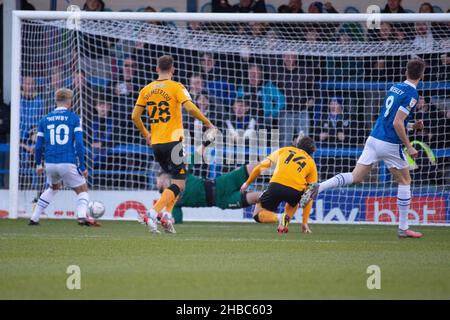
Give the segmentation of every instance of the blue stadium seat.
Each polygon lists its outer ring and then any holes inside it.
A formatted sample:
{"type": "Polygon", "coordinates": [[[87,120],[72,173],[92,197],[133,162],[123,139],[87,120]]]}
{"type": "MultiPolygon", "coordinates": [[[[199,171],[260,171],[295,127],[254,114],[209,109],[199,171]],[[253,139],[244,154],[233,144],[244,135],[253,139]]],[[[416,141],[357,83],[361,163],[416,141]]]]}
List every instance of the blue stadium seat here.
{"type": "Polygon", "coordinates": [[[200,12],[212,12],[212,4],[210,3],[206,3],[201,7],[200,12]]]}
{"type": "Polygon", "coordinates": [[[270,4],[266,4],[267,13],[276,13],[277,11],[277,10],[274,6],[270,4]]]}
{"type": "Polygon", "coordinates": [[[111,81],[110,79],[97,77],[89,76],[91,77],[87,77],[87,81],[93,86],[103,87],[107,87],[110,85],[111,81]]]}
{"type": "Polygon", "coordinates": [[[120,9],[119,12],[133,12],[133,10],[131,9],[120,9]]]}
{"type": "Polygon", "coordinates": [[[347,13],[360,13],[360,11],[356,8],[352,6],[348,6],[350,7],[346,7],[344,12],[347,13]]]}
{"type": "Polygon", "coordinates": [[[113,10],[110,8],[104,8],[104,11],[108,12],[112,12],[113,10]]]}
{"type": "Polygon", "coordinates": [[[164,8],[159,11],[161,12],[177,12],[174,8],[166,7],[168,8],[164,8]]]}
{"type": "Polygon", "coordinates": [[[409,9],[405,9],[405,12],[408,13],[415,13],[413,10],[409,9]]]}
{"type": "Polygon", "coordinates": [[[444,13],[443,9],[440,7],[436,5],[435,6],[434,4],[433,9],[435,13],[444,13]]]}

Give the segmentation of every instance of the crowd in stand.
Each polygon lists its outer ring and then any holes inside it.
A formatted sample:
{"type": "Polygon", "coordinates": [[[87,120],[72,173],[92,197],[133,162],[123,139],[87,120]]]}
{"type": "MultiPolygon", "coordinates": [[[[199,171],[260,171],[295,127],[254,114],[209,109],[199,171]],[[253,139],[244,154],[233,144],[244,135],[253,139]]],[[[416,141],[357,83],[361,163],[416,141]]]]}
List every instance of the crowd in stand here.
{"type": "MultiPolygon", "coordinates": [[[[81,39],[81,69],[67,71],[62,63],[53,65],[50,75],[39,74],[39,67],[25,67],[36,62],[24,55],[25,70],[36,70],[22,76],[20,137],[22,168],[31,167],[36,125],[40,117],[54,108],[53,94],[58,87],[66,86],[74,90],[74,106],[83,106],[82,116],[86,132],[86,143],[91,153],[90,169],[99,170],[138,167],[147,160],[143,155],[123,156],[120,162],[112,161],[109,151],[113,146],[145,143],[131,122],[130,115],[140,89],[156,77],[154,68],[157,57],[163,54],[173,54],[176,58],[176,80],[185,84],[194,101],[222,132],[230,134],[233,139],[249,139],[256,130],[266,129],[271,139],[271,130],[279,129],[280,146],[288,145],[301,132],[314,137],[319,147],[332,149],[361,147],[379,111],[385,89],[377,96],[370,91],[370,97],[362,91],[330,88],[323,88],[324,83],[376,82],[391,83],[403,80],[403,71],[409,56],[403,55],[395,56],[345,57],[301,55],[294,51],[287,50],[277,55],[242,53],[216,53],[204,52],[85,34],[81,39]],[[97,72],[106,65],[110,66],[106,76],[97,72]]],[[[310,43],[331,40],[344,44],[363,40],[388,42],[413,41],[416,47],[430,48],[436,40],[450,35],[450,25],[425,23],[399,24],[382,23],[379,29],[363,33],[353,24],[317,26],[300,26],[288,33],[289,27],[257,23],[233,26],[227,29],[219,26],[199,23],[189,25],[190,29],[218,32],[236,30],[260,37],[274,37],[297,38],[310,43]]],[[[423,89],[417,117],[423,118],[428,129],[415,137],[435,148],[450,148],[450,108],[440,107],[434,98],[445,95],[445,89],[423,89]]],[[[428,64],[424,81],[450,82],[450,53],[420,55],[428,64]]],[[[232,7],[226,0],[211,1],[213,12],[256,13],[266,12],[265,1],[242,0],[232,7]]],[[[356,161],[356,157],[336,157],[332,155],[321,159],[323,179],[347,169],[356,161]]],[[[330,2],[317,2],[312,3],[306,11],[310,13],[338,12],[330,2]]],[[[278,7],[279,13],[303,13],[302,0],[290,0],[288,4],[278,7]]],[[[404,13],[400,0],[388,0],[383,13],[404,13]]],[[[100,0],[87,0],[83,10],[102,11],[105,4],[100,0]]],[[[202,125],[186,116],[186,127],[191,133],[202,125]]],[[[433,7],[425,2],[420,8],[420,12],[433,12],[433,7]]],[[[48,73],[48,65],[40,69],[48,73]]],[[[145,11],[155,11],[150,6],[145,11]]]]}

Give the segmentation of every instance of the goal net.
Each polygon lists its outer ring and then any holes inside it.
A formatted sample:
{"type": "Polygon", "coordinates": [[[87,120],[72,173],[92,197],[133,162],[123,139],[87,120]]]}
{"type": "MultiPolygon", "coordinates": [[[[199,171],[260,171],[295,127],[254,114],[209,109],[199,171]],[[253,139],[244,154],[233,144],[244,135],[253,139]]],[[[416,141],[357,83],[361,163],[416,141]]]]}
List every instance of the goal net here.
{"type": "MultiPolygon", "coordinates": [[[[151,150],[132,123],[131,114],[140,89],[156,78],[155,66],[158,56],[169,54],[175,58],[175,80],[185,85],[197,105],[221,131],[221,138],[208,148],[204,158],[195,154],[205,128],[192,118],[185,116],[186,150],[191,172],[206,179],[213,179],[247,163],[254,163],[261,160],[277,147],[287,146],[300,134],[313,136],[318,148],[315,157],[321,181],[340,173],[352,170],[382,106],[384,96],[392,84],[403,81],[407,59],[420,58],[426,62],[424,81],[419,85],[420,100],[416,108],[416,119],[423,119],[426,129],[421,132],[408,131],[411,140],[420,152],[419,158],[412,162],[413,198],[410,219],[417,223],[449,223],[450,147],[450,18],[432,19],[430,15],[412,14],[406,22],[403,16],[396,21],[394,15],[373,21],[370,28],[361,15],[350,15],[348,21],[337,15],[323,22],[315,21],[310,15],[302,15],[301,22],[291,22],[282,15],[267,15],[267,21],[259,18],[252,22],[229,21],[225,22],[169,20],[150,14],[138,20],[130,13],[130,19],[101,18],[97,19],[58,19],[22,18],[20,26],[22,39],[20,47],[21,59],[19,202],[28,203],[30,196],[42,189],[45,180],[35,174],[33,152],[38,120],[54,108],[55,89],[66,87],[74,90],[73,110],[81,116],[85,137],[87,166],[90,173],[88,181],[91,190],[133,191],[138,190],[155,190],[155,178],[160,169],[151,150]]],[[[324,192],[315,203],[312,218],[317,221],[360,222],[394,222],[396,213],[396,186],[386,167],[380,162],[362,184],[324,192]]],[[[271,175],[265,175],[256,182],[254,190],[263,190],[271,175]]],[[[143,120],[148,126],[148,116],[143,120]]]]}

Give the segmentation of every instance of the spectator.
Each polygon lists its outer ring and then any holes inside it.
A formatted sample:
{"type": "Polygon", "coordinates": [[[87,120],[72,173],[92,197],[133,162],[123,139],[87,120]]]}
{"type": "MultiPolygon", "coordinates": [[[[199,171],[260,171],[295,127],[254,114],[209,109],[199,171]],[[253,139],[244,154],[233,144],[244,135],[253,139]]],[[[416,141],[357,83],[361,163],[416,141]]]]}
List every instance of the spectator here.
{"type": "Polygon", "coordinates": [[[395,37],[392,28],[391,24],[387,22],[382,22],[379,29],[373,29],[369,30],[369,34],[368,35],[370,40],[373,41],[378,41],[386,43],[389,43],[395,40],[395,37]]]}
{"type": "Polygon", "coordinates": [[[440,125],[441,127],[445,123],[440,123],[446,116],[440,112],[434,104],[431,104],[429,100],[422,96],[420,96],[416,107],[415,118],[424,121],[424,129],[420,131],[414,131],[414,139],[416,139],[426,143],[432,147],[432,148],[437,147],[438,141],[440,138],[438,135],[440,125]]]}
{"type": "Polygon", "coordinates": [[[130,57],[123,59],[123,64],[118,80],[113,85],[113,89],[116,96],[123,97],[135,98],[140,90],[139,82],[137,78],[136,62],[130,57]]]}
{"type": "Polygon", "coordinates": [[[421,4],[419,9],[419,13],[434,13],[434,9],[432,5],[428,2],[425,2],[421,4]]]}
{"type": "MultiPolygon", "coordinates": [[[[450,30],[446,24],[437,22],[432,22],[431,25],[431,30],[433,34],[433,35],[436,39],[448,37],[448,33],[450,30]]],[[[422,3],[419,9],[419,13],[435,13],[434,8],[429,2],[425,2],[423,3],[422,3]]]]}
{"type": "MultiPolygon", "coordinates": [[[[81,52],[83,60],[81,62],[84,69],[90,70],[86,68],[92,68],[91,74],[96,70],[109,71],[105,69],[104,65],[111,65],[111,61],[96,61],[105,58],[112,56],[112,48],[118,39],[110,37],[102,36],[93,36],[87,33],[81,33],[81,52]]],[[[104,11],[105,6],[103,0],[87,0],[83,6],[82,10],[87,11],[104,11]]]]}
{"type": "Polygon", "coordinates": [[[193,101],[195,102],[200,95],[205,94],[207,95],[207,91],[204,87],[203,84],[203,80],[201,76],[197,74],[193,74],[190,78],[189,83],[189,92],[191,95],[193,101]]]}
{"type": "Polygon", "coordinates": [[[415,36],[413,44],[417,49],[426,51],[427,50],[432,50],[434,46],[435,43],[431,29],[431,24],[427,22],[416,22],[415,24],[415,28],[416,36],[415,36]]]}
{"type": "MultiPolygon", "coordinates": [[[[296,40],[302,40],[305,32],[304,24],[300,23],[293,24],[292,22],[288,23],[278,23],[273,25],[272,28],[277,30],[277,32],[282,38],[286,38],[296,40]]],[[[289,0],[289,4],[280,5],[278,8],[278,13],[293,13],[297,14],[304,13],[302,6],[302,0],[289,0]]]]}
{"type": "MultiPolygon", "coordinates": [[[[193,100],[205,116],[212,121],[217,128],[222,129],[222,120],[223,114],[217,115],[215,111],[214,106],[211,106],[209,97],[206,94],[202,93],[197,96],[195,100],[193,100]]],[[[206,127],[203,126],[202,122],[196,119],[189,117],[188,123],[190,123],[189,127],[191,134],[197,130],[198,132],[202,132],[206,130],[206,127]]]]}
{"type": "Polygon", "coordinates": [[[231,136],[235,142],[242,136],[246,139],[251,138],[252,135],[256,133],[255,131],[257,128],[257,123],[255,117],[251,115],[250,107],[247,100],[244,98],[237,98],[234,102],[233,107],[233,111],[230,117],[225,121],[227,130],[226,134],[231,136]]]}
{"type": "Polygon", "coordinates": [[[105,5],[103,1],[104,0],[86,0],[86,1],[82,9],[84,11],[104,11],[105,5]]]}
{"type": "Polygon", "coordinates": [[[267,13],[266,5],[264,0],[240,0],[238,4],[232,6],[232,12],[241,13],[267,13]]]}
{"type": "Polygon", "coordinates": [[[116,107],[114,114],[115,119],[114,123],[117,123],[119,135],[118,139],[124,143],[138,143],[135,141],[141,137],[135,135],[136,129],[132,122],[128,120],[131,113],[140,89],[139,82],[137,78],[136,62],[130,57],[123,59],[123,63],[118,80],[113,83],[114,100],[113,101],[116,107]]]}
{"type": "Polygon", "coordinates": [[[29,131],[28,133],[28,137],[29,137],[26,141],[22,141],[20,144],[21,152],[21,167],[24,168],[34,168],[35,166],[34,156],[35,152],[35,146],[37,138],[37,128],[36,126],[32,126],[29,131]]]}
{"type": "Polygon", "coordinates": [[[114,128],[112,116],[111,111],[112,107],[110,102],[101,99],[97,99],[95,103],[95,112],[92,123],[92,132],[91,139],[92,137],[91,147],[98,151],[101,149],[111,147],[113,144],[113,134],[114,128]]]}
{"type": "MultiPolygon", "coordinates": [[[[439,148],[447,148],[446,143],[450,138],[450,114],[446,117],[445,113],[439,110],[435,104],[431,102],[429,98],[421,96],[417,104],[416,109],[415,116],[417,120],[423,120],[424,124],[424,129],[420,131],[414,131],[414,137],[410,140],[417,140],[426,143],[433,150],[439,148]]],[[[442,179],[445,175],[445,169],[443,165],[446,160],[438,157],[436,165],[431,164],[425,153],[421,152],[415,160],[418,167],[417,170],[412,171],[413,179],[414,177],[419,181],[426,181],[433,184],[441,184],[445,183],[442,179]]]]}
{"type": "Polygon", "coordinates": [[[82,70],[73,72],[72,77],[72,83],[71,87],[73,91],[73,106],[77,107],[79,106],[85,108],[91,105],[90,93],[92,92],[92,88],[86,79],[85,72],[82,70]]]}
{"type": "Polygon", "coordinates": [[[329,101],[328,107],[328,111],[322,120],[320,127],[319,140],[322,146],[329,147],[331,146],[334,147],[338,144],[344,143],[348,141],[348,136],[347,132],[349,128],[350,124],[348,119],[344,116],[343,111],[343,97],[332,97],[329,101]]]}
{"type": "Polygon", "coordinates": [[[30,76],[24,76],[22,80],[22,87],[20,103],[20,113],[21,117],[20,126],[20,133],[21,141],[23,142],[29,139],[29,130],[39,122],[41,115],[45,113],[45,109],[44,103],[42,99],[39,95],[36,88],[35,79],[30,76]]]}
{"type": "Polygon", "coordinates": [[[287,5],[283,5],[279,6],[278,11],[280,13],[304,13],[303,9],[302,8],[302,0],[289,0],[289,2],[287,5]]]}
{"type": "MultiPolygon", "coordinates": [[[[393,33],[395,34],[395,38],[399,40],[411,40],[413,37],[413,31],[414,25],[409,23],[397,23],[392,25],[393,29],[393,33]]],[[[407,13],[401,5],[401,0],[387,0],[385,7],[382,11],[382,13],[407,13]]]]}
{"type": "Polygon", "coordinates": [[[228,2],[228,0],[212,0],[212,12],[224,13],[228,13],[233,12],[233,8],[228,2]]]}
{"type": "Polygon", "coordinates": [[[269,29],[269,27],[267,23],[259,22],[250,22],[249,24],[251,35],[254,37],[262,37],[266,36],[267,32],[269,29]]]}
{"type": "MultiPolygon", "coordinates": [[[[328,56],[325,58],[326,64],[327,75],[329,81],[339,82],[346,81],[359,81],[363,73],[363,63],[360,57],[350,56],[328,56]]],[[[340,34],[338,40],[339,44],[344,47],[350,44],[354,41],[349,34],[344,32],[340,34]]]]}
{"type": "Polygon", "coordinates": [[[243,84],[238,89],[238,97],[249,96],[251,107],[251,115],[256,117],[259,124],[264,123],[267,129],[274,129],[278,127],[278,121],[279,113],[285,108],[286,100],[282,92],[269,80],[264,79],[262,67],[258,64],[251,64],[248,69],[248,77],[243,84]]]}
{"type": "Polygon", "coordinates": [[[204,85],[207,91],[210,98],[214,98],[216,106],[222,106],[222,108],[226,108],[227,106],[231,105],[231,101],[234,99],[235,91],[234,86],[222,78],[224,78],[221,72],[221,69],[225,71],[226,68],[220,68],[217,64],[215,59],[212,53],[205,53],[201,56],[200,65],[201,67],[200,74],[204,82],[204,85]]]}
{"type": "Polygon", "coordinates": [[[384,9],[383,8],[382,13],[407,13],[401,5],[401,0],[387,0],[387,2],[384,9]]]}
{"type": "Polygon", "coordinates": [[[45,88],[43,95],[45,97],[44,99],[47,105],[47,110],[43,113],[47,113],[47,112],[55,107],[55,93],[59,88],[64,87],[63,80],[62,82],[61,75],[61,70],[58,66],[52,69],[52,70],[50,78],[50,81],[45,88]]]}
{"type": "Polygon", "coordinates": [[[36,124],[30,128],[27,134],[28,138],[20,143],[20,168],[21,172],[20,179],[19,183],[21,188],[25,188],[32,189],[38,187],[38,177],[35,170],[35,148],[37,137],[37,129],[36,124]]]}
{"type": "MultiPolygon", "coordinates": [[[[319,141],[322,148],[329,148],[336,149],[349,147],[349,138],[350,122],[346,115],[343,112],[343,97],[333,97],[329,100],[328,107],[328,112],[323,117],[319,127],[319,141]]],[[[349,170],[350,166],[349,162],[354,160],[344,157],[331,155],[320,158],[323,170],[321,170],[323,179],[327,179],[332,176],[333,176],[338,172],[344,172],[343,170],[349,170]]]]}
{"type": "Polygon", "coordinates": [[[282,65],[277,72],[277,85],[283,93],[286,98],[286,107],[280,115],[280,140],[281,146],[287,146],[291,144],[294,138],[302,131],[305,135],[309,135],[310,119],[310,107],[314,106],[313,77],[306,69],[299,66],[298,53],[291,51],[285,51],[282,56],[282,65]]]}
{"type": "Polygon", "coordinates": [[[219,80],[220,76],[220,71],[218,67],[216,65],[216,61],[214,58],[213,54],[211,53],[206,52],[201,55],[200,64],[201,69],[200,72],[203,80],[206,81],[210,81],[219,80]]]}
{"type": "MultiPolygon", "coordinates": [[[[315,29],[320,33],[319,39],[323,41],[331,41],[333,36],[334,35],[339,24],[335,23],[317,24],[319,23],[309,23],[305,25],[307,30],[315,29]]],[[[316,14],[321,13],[339,13],[330,2],[323,3],[319,1],[314,1],[316,2],[312,2],[308,8],[308,13],[316,14]]]]}

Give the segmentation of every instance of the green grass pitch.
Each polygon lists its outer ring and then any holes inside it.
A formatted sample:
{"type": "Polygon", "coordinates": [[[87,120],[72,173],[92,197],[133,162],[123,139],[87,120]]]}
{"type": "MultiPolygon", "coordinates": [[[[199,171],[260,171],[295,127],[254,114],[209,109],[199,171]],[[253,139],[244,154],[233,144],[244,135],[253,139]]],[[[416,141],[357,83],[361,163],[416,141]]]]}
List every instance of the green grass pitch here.
{"type": "Polygon", "coordinates": [[[442,299],[450,299],[450,229],[445,227],[418,227],[425,234],[423,239],[396,239],[396,226],[330,225],[312,225],[313,235],[300,234],[298,224],[291,225],[289,234],[281,236],[274,231],[276,225],[261,225],[254,223],[186,223],[176,226],[178,233],[174,235],[165,234],[151,235],[144,226],[134,222],[103,222],[100,228],[79,227],[74,221],[43,220],[40,227],[28,227],[25,220],[0,220],[0,299],[233,299],[442,299]],[[81,269],[81,290],[68,290],[66,286],[68,265],[78,265],[81,269]],[[381,289],[369,290],[366,286],[368,265],[379,265],[381,272],[381,289]]]}

